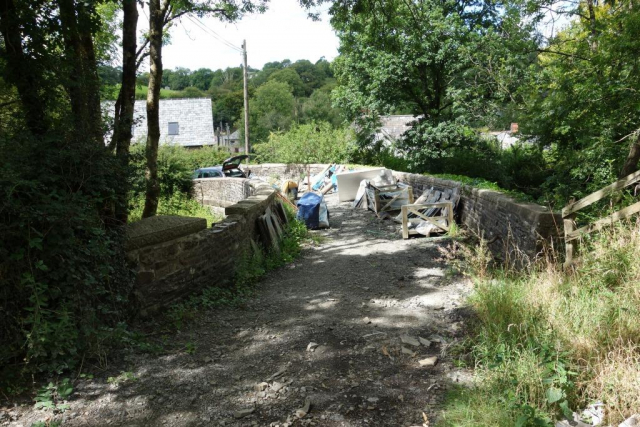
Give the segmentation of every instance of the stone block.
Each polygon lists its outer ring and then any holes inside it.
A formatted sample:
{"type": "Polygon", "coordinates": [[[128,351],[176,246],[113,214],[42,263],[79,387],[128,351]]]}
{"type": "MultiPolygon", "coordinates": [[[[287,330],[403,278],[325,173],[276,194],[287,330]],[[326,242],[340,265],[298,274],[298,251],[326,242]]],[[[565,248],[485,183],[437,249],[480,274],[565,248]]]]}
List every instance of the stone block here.
{"type": "Polygon", "coordinates": [[[164,242],[170,241],[180,237],[194,233],[206,228],[206,220],[203,218],[198,218],[175,216],[163,216],[162,215],[143,219],[139,221],[132,223],[127,226],[127,240],[126,249],[130,250],[158,244],[164,242]]]}

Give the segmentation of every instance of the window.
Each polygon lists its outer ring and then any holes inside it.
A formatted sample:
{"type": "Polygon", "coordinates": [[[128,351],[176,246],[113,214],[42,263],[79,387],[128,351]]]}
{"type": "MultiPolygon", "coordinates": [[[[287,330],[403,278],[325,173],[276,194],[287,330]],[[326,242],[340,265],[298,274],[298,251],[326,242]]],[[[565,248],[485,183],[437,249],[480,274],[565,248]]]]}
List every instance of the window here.
{"type": "Polygon", "coordinates": [[[179,135],[179,126],[178,122],[169,122],[168,125],[168,135],[179,135]]]}

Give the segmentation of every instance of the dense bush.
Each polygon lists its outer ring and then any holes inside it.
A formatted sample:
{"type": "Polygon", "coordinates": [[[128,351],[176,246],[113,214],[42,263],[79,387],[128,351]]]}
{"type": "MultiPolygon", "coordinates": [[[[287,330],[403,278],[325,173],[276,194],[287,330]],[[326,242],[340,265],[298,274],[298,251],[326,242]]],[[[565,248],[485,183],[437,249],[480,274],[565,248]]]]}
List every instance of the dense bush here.
{"type": "MultiPolygon", "coordinates": [[[[158,156],[158,172],[162,197],[170,197],[177,193],[190,194],[193,184],[192,179],[194,171],[199,168],[221,165],[224,160],[232,155],[226,150],[220,150],[216,147],[206,147],[190,149],[177,145],[166,144],[159,147],[158,156]]],[[[132,158],[131,162],[133,181],[132,189],[135,195],[145,194],[145,179],[144,177],[146,161],[144,156],[145,150],[144,144],[139,143],[132,146],[132,158]]]]}
{"type": "MultiPolygon", "coordinates": [[[[209,225],[220,219],[207,208],[202,206],[195,200],[190,197],[193,186],[193,172],[199,168],[219,165],[231,155],[227,150],[220,150],[216,147],[206,147],[191,149],[176,145],[161,145],[158,152],[158,175],[161,189],[157,215],[170,215],[189,216],[205,218],[209,225]]],[[[129,221],[136,221],[141,219],[144,205],[145,189],[145,181],[144,177],[146,160],[144,156],[145,146],[139,143],[132,147],[131,167],[132,185],[132,193],[129,199],[129,221]]]]}
{"type": "Polygon", "coordinates": [[[0,134],[0,158],[4,159],[0,172],[0,190],[3,196],[0,211],[0,282],[0,342],[0,364],[3,378],[11,379],[27,373],[60,371],[74,366],[82,354],[97,355],[103,351],[102,344],[127,316],[127,301],[132,288],[132,281],[124,261],[122,230],[118,227],[106,227],[101,214],[113,204],[117,177],[122,175],[113,156],[103,148],[79,141],[75,137],[61,134],[44,140],[18,135],[7,138],[0,134]]]}
{"type": "Polygon", "coordinates": [[[328,122],[312,122],[307,124],[295,125],[287,132],[271,133],[267,142],[254,145],[259,162],[302,163],[346,163],[350,161],[352,152],[354,148],[354,137],[350,129],[334,129],[328,122]]]}

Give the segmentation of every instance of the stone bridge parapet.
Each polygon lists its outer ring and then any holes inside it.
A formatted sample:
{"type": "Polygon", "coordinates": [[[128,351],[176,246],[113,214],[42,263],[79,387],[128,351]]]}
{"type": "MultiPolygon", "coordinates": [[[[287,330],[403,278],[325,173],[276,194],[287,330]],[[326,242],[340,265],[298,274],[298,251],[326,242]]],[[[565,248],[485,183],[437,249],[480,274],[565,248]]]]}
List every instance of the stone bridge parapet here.
{"type": "MultiPolygon", "coordinates": [[[[249,196],[225,208],[226,219],[207,228],[205,219],[171,216],[158,216],[145,219],[128,225],[127,257],[135,269],[137,282],[136,291],[143,315],[150,313],[192,294],[211,286],[228,286],[234,279],[236,270],[243,258],[251,254],[252,247],[251,240],[258,241],[257,218],[265,213],[270,206],[278,202],[272,187],[263,182],[229,178],[228,182],[234,189],[227,194],[237,195],[236,190],[249,191],[249,196]]],[[[224,182],[219,178],[214,180],[224,182]]]]}

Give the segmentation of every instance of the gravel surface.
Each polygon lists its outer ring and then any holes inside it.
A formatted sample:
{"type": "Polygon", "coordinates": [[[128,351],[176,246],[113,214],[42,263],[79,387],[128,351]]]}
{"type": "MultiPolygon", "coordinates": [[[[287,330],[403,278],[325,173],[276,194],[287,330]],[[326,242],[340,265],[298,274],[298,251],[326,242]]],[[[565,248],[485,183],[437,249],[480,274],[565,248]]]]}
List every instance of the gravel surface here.
{"type": "Polygon", "coordinates": [[[31,402],[4,402],[0,416],[0,425],[29,427],[34,421],[62,421],[63,426],[411,426],[423,426],[425,415],[432,426],[447,388],[453,382],[469,382],[470,372],[454,368],[447,351],[463,334],[465,308],[460,306],[470,289],[469,281],[450,272],[441,251],[451,243],[446,239],[401,239],[396,223],[378,220],[372,212],[351,209],[348,204],[338,205],[333,195],[328,197],[332,229],[313,232],[323,237],[321,243],[306,249],[296,262],[268,275],[259,285],[258,293],[241,308],[213,309],[183,327],[181,331],[153,338],[164,343],[161,354],[131,351],[108,363],[106,370],[96,370],[93,379],[77,379],[65,413],[34,409],[31,402]],[[118,382],[106,379],[119,376],[118,382]]]}

